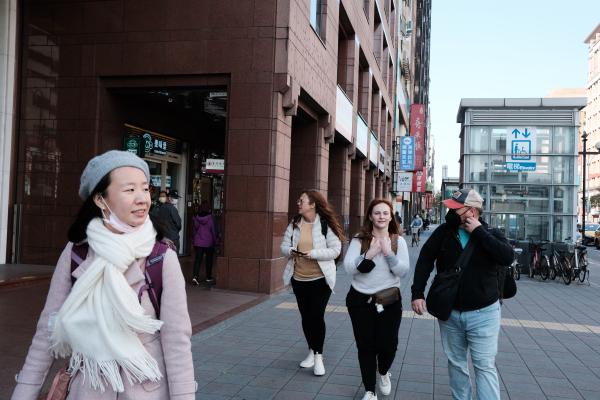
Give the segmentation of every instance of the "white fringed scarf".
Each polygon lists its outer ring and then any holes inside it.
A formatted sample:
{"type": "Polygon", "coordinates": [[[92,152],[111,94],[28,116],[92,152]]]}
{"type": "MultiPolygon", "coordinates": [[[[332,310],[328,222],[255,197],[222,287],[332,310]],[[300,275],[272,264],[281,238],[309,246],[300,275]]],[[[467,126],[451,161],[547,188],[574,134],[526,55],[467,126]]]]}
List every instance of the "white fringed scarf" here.
{"type": "Polygon", "coordinates": [[[115,392],[124,392],[124,387],[120,372],[121,367],[131,384],[148,380],[157,381],[162,378],[157,362],[146,350],[140,340],[137,333],[143,332],[151,334],[160,329],[162,322],[145,314],[136,294],[127,282],[124,273],[135,259],[148,256],[152,250],[156,239],[156,232],[149,218],[136,232],[124,234],[116,234],[107,229],[100,218],[95,218],[89,224],[87,230],[88,242],[95,256],[88,269],[76,281],[69,295],[56,316],[55,326],[51,336],[51,351],[55,357],[66,357],[70,355],[70,368],[75,372],[80,371],[93,390],[105,391],[105,384],[111,385],[115,392]]]}

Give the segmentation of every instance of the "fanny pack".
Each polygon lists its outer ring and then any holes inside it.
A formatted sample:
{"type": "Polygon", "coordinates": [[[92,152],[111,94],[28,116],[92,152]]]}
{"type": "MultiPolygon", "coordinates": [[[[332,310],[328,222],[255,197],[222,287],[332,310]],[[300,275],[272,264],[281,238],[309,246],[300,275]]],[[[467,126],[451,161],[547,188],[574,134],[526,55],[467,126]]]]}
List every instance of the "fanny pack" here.
{"type": "Polygon", "coordinates": [[[377,292],[371,296],[371,300],[374,304],[378,304],[382,306],[386,306],[395,303],[400,300],[400,291],[398,287],[391,287],[377,292]]]}

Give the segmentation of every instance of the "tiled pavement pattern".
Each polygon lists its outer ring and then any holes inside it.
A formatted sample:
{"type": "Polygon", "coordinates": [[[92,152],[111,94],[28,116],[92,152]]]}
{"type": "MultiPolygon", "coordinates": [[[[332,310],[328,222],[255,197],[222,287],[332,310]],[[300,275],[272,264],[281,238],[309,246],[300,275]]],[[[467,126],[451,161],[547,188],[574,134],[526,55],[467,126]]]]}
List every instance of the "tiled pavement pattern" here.
{"type": "MultiPolygon", "coordinates": [[[[286,292],[194,336],[193,347],[197,380],[199,384],[197,399],[209,400],[234,399],[279,399],[283,400],[316,399],[322,400],[361,399],[363,393],[350,320],[345,310],[344,300],[350,281],[340,268],[335,293],[331,298],[326,316],[327,334],[324,356],[327,373],[322,377],[314,377],[311,369],[299,369],[298,362],[304,358],[307,351],[293,294],[286,292]]],[[[516,298],[505,301],[497,367],[500,372],[502,399],[600,399],[600,290],[597,285],[574,284],[567,286],[557,282],[541,282],[524,277],[518,282],[519,292],[516,298]]],[[[446,361],[440,342],[437,322],[431,318],[416,317],[410,310],[410,286],[418,249],[409,247],[412,267],[410,275],[402,284],[404,314],[401,326],[398,353],[392,369],[392,394],[386,398],[409,400],[424,399],[450,399],[446,361]]]]}

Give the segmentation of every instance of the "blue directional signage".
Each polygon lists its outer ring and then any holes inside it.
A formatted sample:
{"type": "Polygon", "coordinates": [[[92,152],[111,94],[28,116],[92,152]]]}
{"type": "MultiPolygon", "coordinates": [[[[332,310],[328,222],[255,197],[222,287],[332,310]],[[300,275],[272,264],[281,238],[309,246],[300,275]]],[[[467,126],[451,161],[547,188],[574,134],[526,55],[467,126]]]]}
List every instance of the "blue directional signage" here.
{"type": "Polygon", "coordinates": [[[414,137],[410,136],[404,136],[400,138],[400,145],[399,152],[400,150],[399,158],[400,164],[399,169],[401,170],[410,171],[414,170],[415,144],[414,137]]]}
{"type": "Polygon", "coordinates": [[[514,172],[523,171],[535,171],[536,169],[535,149],[536,129],[528,127],[512,127],[508,129],[507,146],[506,150],[507,154],[507,159],[506,166],[507,170],[514,172]]]}

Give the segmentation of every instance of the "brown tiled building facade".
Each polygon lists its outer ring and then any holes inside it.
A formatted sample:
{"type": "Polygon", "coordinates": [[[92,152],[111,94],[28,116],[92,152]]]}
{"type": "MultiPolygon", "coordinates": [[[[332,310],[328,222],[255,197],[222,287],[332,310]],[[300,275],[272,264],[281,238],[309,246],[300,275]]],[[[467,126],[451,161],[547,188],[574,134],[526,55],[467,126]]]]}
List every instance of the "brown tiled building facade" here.
{"type": "MultiPolygon", "coordinates": [[[[416,42],[409,29],[422,1],[380,0],[263,0],[207,1],[203,0],[25,1],[6,0],[13,8],[20,31],[16,36],[15,111],[11,132],[10,175],[6,217],[7,261],[36,264],[53,264],[65,244],[67,229],[81,203],[76,194],[84,164],[97,153],[124,146],[127,123],[164,136],[180,171],[177,186],[185,193],[179,210],[188,222],[196,200],[192,187],[205,176],[199,160],[222,157],[225,161],[220,221],[223,246],[216,265],[216,284],[222,288],[269,293],[282,288],[281,278],[285,260],[279,253],[280,240],[303,188],[318,188],[331,200],[349,234],[355,232],[362,222],[366,205],[373,197],[392,197],[392,141],[407,131],[407,105],[412,98],[411,65],[405,65],[416,42]]],[[[185,253],[192,253],[187,226],[182,232],[185,253]]],[[[211,200],[216,202],[214,177],[210,178],[211,200]]]]}

